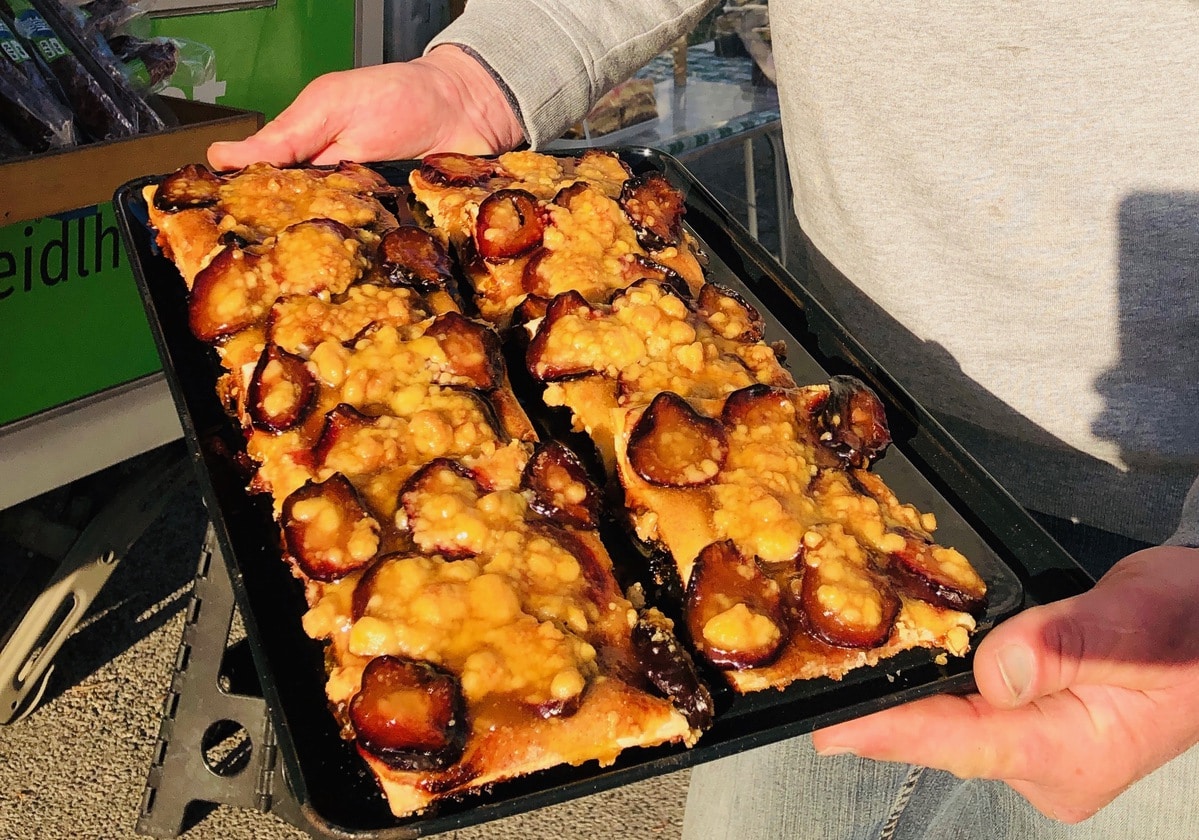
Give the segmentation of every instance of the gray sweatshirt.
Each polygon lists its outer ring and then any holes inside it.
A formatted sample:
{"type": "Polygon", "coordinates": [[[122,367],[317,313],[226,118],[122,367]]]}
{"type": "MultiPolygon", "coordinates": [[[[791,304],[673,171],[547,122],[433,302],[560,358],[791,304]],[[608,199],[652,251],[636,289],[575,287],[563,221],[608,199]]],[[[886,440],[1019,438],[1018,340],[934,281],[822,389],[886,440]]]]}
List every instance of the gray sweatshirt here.
{"type": "MultiPolygon", "coordinates": [[[[1040,1],[965,0],[947,3],[771,0],[771,25],[787,153],[799,223],[817,251],[809,281],[822,286],[837,315],[1021,502],[1032,508],[1147,540],[1199,544],[1199,490],[1183,512],[1184,498],[1199,472],[1199,130],[1199,4],[1186,0],[1040,1]]],[[[604,92],[689,29],[714,4],[663,0],[470,0],[466,13],[437,40],[467,46],[503,81],[534,148],[556,137],[604,92]]]]}

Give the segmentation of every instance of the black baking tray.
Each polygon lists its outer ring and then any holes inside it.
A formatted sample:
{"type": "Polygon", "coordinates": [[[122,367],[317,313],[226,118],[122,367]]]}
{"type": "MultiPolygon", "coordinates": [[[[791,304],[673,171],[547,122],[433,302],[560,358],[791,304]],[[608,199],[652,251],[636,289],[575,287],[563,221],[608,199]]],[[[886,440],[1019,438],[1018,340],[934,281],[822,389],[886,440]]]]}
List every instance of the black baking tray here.
{"type": "MultiPolygon", "coordinates": [[[[447,831],[522,812],[712,760],[935,693],[968,691],[972,686],[971,658],[938,657],[935,651],[908,651],[873,668],[855,670],[840,681],[818,679],[742,697],[716,685],[717,721],[692,750],[674,746],[626,750],[613,766],[559,767],[499,785],[420,817],[397,819],[391,815],[372,775],[350,744],[341,739],[325,701],[323,647],[303,634],[300,619],[305,607],[301,586],[281,559],[268,498],[248,494],[237,454],[243,449],[240,431],[223,409],[213,387],[220,369],[211,350],[190,335],[184,285],[173,265],[157,250],[141,191],[156,178],[145,178],[122,186],[113,198],[118,220],[208,509],[229,570],[276,733],[289,785],[312,832],[332,837],[407,838],[447,831]]],[[[687,222],[709,256],[712,277],[742,292],[767,319],[767,340],[787,343],[787,365],[799,382],[820,382],[835,374],[855,374],[874,388],[886,406],[894,444],[876,468],[902,500],[937,514],[939,542],[962,549],[989,582],[990,602],[979,633],[1025,607],[1077,594],[1090,586],[1087,575],[826,310],[802,283],[787,273],[676,159],[655,150],[628,147],[618,152],[635,172],[659,169],[686,194],[687,222]]],[[[392,184],[406,185],[412,161],[375,165],[392,184]]],[[[631,543],[608,545],[617,565],[640,564],[641,555],[631,543]]]]}

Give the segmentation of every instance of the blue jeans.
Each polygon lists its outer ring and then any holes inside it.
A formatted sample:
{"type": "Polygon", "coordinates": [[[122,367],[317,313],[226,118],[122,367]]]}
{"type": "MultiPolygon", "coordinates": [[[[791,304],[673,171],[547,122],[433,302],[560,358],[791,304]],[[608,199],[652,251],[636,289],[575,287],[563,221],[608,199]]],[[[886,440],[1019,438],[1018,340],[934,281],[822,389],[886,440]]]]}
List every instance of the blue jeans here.
{"type": "Polygon", "coordinates": [[[1096,816],[1073,827],[1043,817],[1008,786],[997,781],[961,780],[945,772],[843,756],[821,757],[816,755],[806,735],[693,768],[683,829],[683,840],[974,840],[1194,840],[1199,834],[1199,798],[1194,794],[1199,773],[1199,748],[1194,748],[1140,781],[1096,816]]]}
{"type": "MultiPolygon", "coordinates": [[[[1190,840],[1199,837],[1199,747],[1194,748],[1140,781],[1095,816],[1076,826],[1067,826],[1044,817],[1003,782],[963,780],[945,772],[899,764],[876,762],[850,756],[818,757],[807,735],[696,767],[692,772],[683,832],[684,840],[967,840],[1190,840]]],[[[1040,523],[1097,578],[1122,556],[1145,545],[1082,525],[1038,516],[1040,523]]]]}

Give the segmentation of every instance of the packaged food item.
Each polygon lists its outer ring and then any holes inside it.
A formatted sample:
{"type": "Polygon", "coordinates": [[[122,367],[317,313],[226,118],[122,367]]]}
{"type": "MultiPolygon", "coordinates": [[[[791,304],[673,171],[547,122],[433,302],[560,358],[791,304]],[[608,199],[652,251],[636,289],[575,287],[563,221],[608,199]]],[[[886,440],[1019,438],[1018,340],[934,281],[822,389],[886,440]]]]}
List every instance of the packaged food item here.
{"type": "Polygon", "coordinates": [[[106,38],[110,39],[118,33],[125,31],[131,22],[144,16],[148,10],[148,4],[139,0],[91,0],[80,5],[79,9],[86,14],[90,25],[106,38]]]}
{"type": "Polygon", "coordinates": [[[130,35],[117,34],[109,38],[108,43],[114,54],[123,63],[125,74],[139,91],[152,91],[169,81],[179,66],[180,52],[178,44],[172,39],[165,38],[143,39],[130,35]]]}
{"type": "Polygon", "coordinates": [[[82,10],[67,7],[59,0],[22,0],[30,3],[46,20],[93,77],[97,79],[111,98],[132,121],[137,133],[163,129],[166,124],[163,118],[133,86],[124,74],[120,61],[116,58],[103,35],[96,27],[88,25],[88,17],[82,10]]]}
{"type": "Polygon", "coordinates": [[[78,141],[73,119],[36,57],[27,50],[10,26],[0,16],[0,123],[5,129],[8,136],[24,150],[38,151],[75,145],[78,141]]]}
{"type": "Polygon", "coordinates": [[[12,12],[15,32],[31,47],[46,61],[73,111],[77,124],[92,140],[107,140],[136,135],[137,127],[133,117],[125,112],[106,88],[86,67],[79,55],[66,44],[61,36],[28,0],[0,0],[12,12]]]}

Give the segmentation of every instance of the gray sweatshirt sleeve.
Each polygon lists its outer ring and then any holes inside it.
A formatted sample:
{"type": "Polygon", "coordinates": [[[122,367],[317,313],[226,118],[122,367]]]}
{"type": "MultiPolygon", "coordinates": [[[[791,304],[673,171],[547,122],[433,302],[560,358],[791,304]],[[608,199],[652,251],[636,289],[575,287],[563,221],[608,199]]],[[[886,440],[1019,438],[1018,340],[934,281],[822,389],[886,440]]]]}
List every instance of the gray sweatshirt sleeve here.
{"type": "Polygon", "coordinates": [[[676,39],[688,32],[716,2],[707,0],[470,0],[463,15],[437,36],[428,49],[443,43],[458,44],[479,59],[504,87],[533,149],[558,137],[582,117],[605,91],[627,78],[676,39]]]}
{"type": "Polygon", "coordinates": [[[1184,502],[1179,527],[1171,537],[1165,542],[1169,545],[1178,545],[1199,548],[1199,479],[1192,486],[1184,502]]]}

